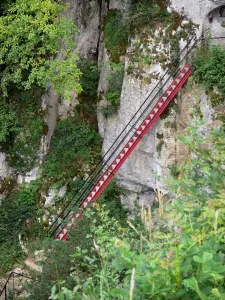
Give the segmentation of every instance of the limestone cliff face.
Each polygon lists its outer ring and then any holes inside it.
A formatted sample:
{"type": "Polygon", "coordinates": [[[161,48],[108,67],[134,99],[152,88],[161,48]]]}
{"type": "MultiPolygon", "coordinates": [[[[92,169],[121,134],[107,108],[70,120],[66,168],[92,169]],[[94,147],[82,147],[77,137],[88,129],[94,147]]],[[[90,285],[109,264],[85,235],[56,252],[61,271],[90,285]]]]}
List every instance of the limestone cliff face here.
{"type": "MultiPolygon", "coordinates": [[[[122,167],[117,175],[117,183],[128,190],[127,194],[122,196],[122,202],[132,208],[136,199],[140,203],[148,205],[152,203],[154,199],[154,194],[153,189],[159,188],[166,193],[166,186],[163,180],[167,178],[169,170],[177,164],[182,165],[185,161],[187,151],[184,146],[178,141],[178,137],[185,134],[185,130],[189,121],[193,118],[192,111],[194,106],[199,105],[201,113],[207,123],[211,123],[215,115],[209,99],[201,88],[197,86],[189,91],[184,89],[181,91],[174,104],[169,111],[168,115],[158,119],[155,124],[122,167]]],[[[130,64],[129,53],[132,49],[132,40],[131,47],[129,47],[125,56],[125,73],[120,101],[120,107],[118,113],[111,117],[105,118],[99,112],[99,130],[103,137],[103,154],[105,153],[118,135],[132,117],[146,97],[157,83],[158,79],[164,72],[161,64],[156,64],[141,66],[145,71],[144,79],[137,79],[136,75],[129,74],[127,71],[128,65],[130,64]],[[157,72],[158,78],[151,80],[151,83],[146,84],[146,77],[152,77],[153,72],[157,72]]],[[[219,15],[221,6],[225,1],[195,0],[172,0],[168,11],[177,11],[180,15],[185,16],[187,24],[190,20],[197,25],[196,34],[199,37],[204,29],[210,28],[211,35],[215,37],[224,35],[224,28],[221,26],[224,18],[219,15]]],[[[107,78],[110,71],[109,58],[102,39],[101,50],[102,54],[100,58],[102,67],[99,85],[99,91],[104,93],[107,89],[107,78]]],[[[160,29],[149,37],[151,43],[158,38],[160,29]]],[[[180,50],[185,45],[185,41],[180,40],[180,50]]],[[[105,105],[105,101],[103,96],[100,107],[105,105]]],[[[119,0],[116,4],[119,6],[119,0]]]]}

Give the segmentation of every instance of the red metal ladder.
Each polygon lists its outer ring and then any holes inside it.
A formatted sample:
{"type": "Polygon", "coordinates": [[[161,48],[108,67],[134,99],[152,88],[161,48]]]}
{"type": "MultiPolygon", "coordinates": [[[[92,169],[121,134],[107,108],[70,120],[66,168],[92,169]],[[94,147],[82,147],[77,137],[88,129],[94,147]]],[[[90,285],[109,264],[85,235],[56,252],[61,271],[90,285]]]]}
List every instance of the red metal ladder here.
{"type": "Polygon", "coordinates": [[[80,211],[74,215],[70,217],[68,223],[61,230],[56,237],[57,240],[67,240],[68,236],[68,232],[69,228],[73,225],[75,221],[81,219],[83,213],[89,204],[97,200],[106,187],[123,164],[131,154],[139,143],[143,138],[148,131],[153,125],[169,104],[174,98],[179,91],[188,79],[192,72],[191,65],[186,64],[173,81],[168,88],[165,93],[161,96],[156,104],[150,112],[145,118],[139,126],[134,132],[131,138],[122,146],[122,150],[120,152],[116,157],[97,182],[86,197],[80,206],[80,211]]]}

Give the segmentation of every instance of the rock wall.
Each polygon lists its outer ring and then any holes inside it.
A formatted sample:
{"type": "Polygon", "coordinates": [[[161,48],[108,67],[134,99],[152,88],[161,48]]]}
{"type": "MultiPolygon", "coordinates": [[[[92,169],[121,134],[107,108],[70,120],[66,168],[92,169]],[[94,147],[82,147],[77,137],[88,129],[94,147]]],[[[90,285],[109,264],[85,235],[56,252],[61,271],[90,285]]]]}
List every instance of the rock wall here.
{"type": "MultiPolygon", "coordinates": [[[[169,170],[177,164],[184,164],[187,151],[182,143],[178,142],[178,136],[184,135],[187,124],[192,118],[192,109],[197,103],[200,108],[200,112],[208,123],[212,122],[214,113],[208,98],[200,87],[196,87],[188,91],[182,90],[169,111],[168,115],[158,119],[152,128],[122,167],[116,177],[118,184],[127,190],[127,194],[121,197],[122,202],[132,209],[135,201],[147,205],[151,205],[154,200],[154,189],[158,188],[167,193],[165,181],[167,177],[169,170]]],[[[138,79],[133,75],[125,72],[119,110],[117,114],[111,117],[105,118],[99,112],[99,129],[103,139],[103,155],[107,151],[117,136],[132,117],[146,97],[158,81],[157,79],[151,81],[151,84],[146,84],[146,80],[138,79]]],[[[171,6],[167,9],[171,11],[175,10],[197,25],[196,35],[200,36],[203,29],[210,28],[211,33],[214,37],[225,35],[224,29],[221,25],[222,21],[219,12],[222,2],[206,0],[171,0],[171,6]],[[213,15],[213,20],[209,20],[211,12],[213,15]]],[[[100,58],[102,67],[99,88],[100,93],[107,91],[107,78],[110,71],[109,58],[102,42],[101,58],[100,58]]],[[[159,65],[153,65],[149,66],[147,65],[143,67],[149,77],[156,69],[159,77],[164,71],[159,65]]],[[[125,71],[129,64],[129,54],[125,55],[125,71]]],[[[105,105],[105,100],[103,96],[100,107],[105,105]]],[[[180,45],[185,45],[185,43],[181,41],[180,45]]],[[[120,1],[116,1],[118,6],[120,1]]],[[[127,52],[131,51],[130,47],[127,52]]]]}

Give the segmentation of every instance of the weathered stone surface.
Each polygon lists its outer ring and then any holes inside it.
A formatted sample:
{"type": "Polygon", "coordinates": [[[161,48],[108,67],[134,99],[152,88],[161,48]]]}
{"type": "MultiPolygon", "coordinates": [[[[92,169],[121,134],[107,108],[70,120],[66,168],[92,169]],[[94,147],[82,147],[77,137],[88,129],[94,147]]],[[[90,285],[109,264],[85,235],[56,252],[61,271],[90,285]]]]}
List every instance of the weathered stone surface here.
{"type": "Polygon", "coordinates": [[[221,18],[219,15],[219,8],[225,4],[225,0],[212,1],[214,0],[197,0],[199,1],[193,0],[171,0],[171,7],[177,11],[181,12],[185,14],[190,18],[191,18],[193,22],[199,25],[199,36],[201,33],[203,28],[205,29],[209,29],[213,37],[224,36],[224,29],[221,25],[225,20],[225,18],[221,18]]]}
{"type": "Polygon", "coordinates": [[[5,153],[1,152],[0,153],[0,180],[3,180],[8,177],[11,176],[12,172],[12,170],[9,165],[7,161],[7,158],[5,153]]]}
{"type": "MultiPolygon", "coordinates": [[[[208,98],[200,87],[197,86],[190,91],[181,91],[178,102],[170,111],[168,116],[163,119],[159,118],[152,128],[122,167],[117,175],[117,180],[118,184],[127,189],[128,193],[120,198],[124,204],[132,209],[134,205],[135,200],[140,203],[142,202],[141,198],[146,196],[152,199],[153,192],[153,188],[159,188],[166,193],[167,192],[164,180],[167,178],[170,167],[177,164],[184,164],[187,154],[187,150],[183,144],[178,141],[178,136],[187,134],[185,130],[188,123],[192,118],[191,112],[194,105],[199,104],[201,113],[208,125],[213,120],[214,112],[210,105],[208,98]]],[[[103,154],[106,152],[117,136],[140,106],[144,100],[146,96],[153,88],[158,80],[153,80],[150,84],[146,84],[143,80],[137,79],[134,75],[125,73],[120,104],[120,108],[117,115],[109,118],[105,118],[99,113],[99,126],[100,132],[104,139],[103,144],[103,154]]],[[[200,26],[197,34],[199,37],[203,28],[210,27],[213,36],[219,36],[224,29],[221,25],[221,20],[218,15],[218,11],[217,7],[222,4],[207,0],[189,0],[185,1],[171,0],[171,8],[187,16],[195,23],[200,26]],[[214,11],[214,18],[212,23],[209,22],[208,15],[211,11],[214,11]]],[[[102,37],[101,63],[103,67],[99,85],[101,92],[107,90],[107,78],[109,70],[105,71],[104,67],[108,62],[108,58],[105,52],[102,37]]],[[[164,72],[159,65],[143,66],[149,78],[156,69],[159,75],[164,72]]],[[[128,54],[125,58],[125,70],[129,63],[128,54]]],[[[181,40],[180,47],[185,47],[185,42],[181,40]]],[[[145,204],[151,203],[151,200],[145,201],[143,200],[145,204]]]]}
{"type": "MultiPolygon", "coordinates": [[[[7,299],[12,297],[9,297],[9,290],[14,290],[14,293],[13,298],[20,299],[25,299],[28,297],[28,293],[25,290],[23,286],[31,281],[30,280],[30,279],[16,274],[23,274],[26,276],[30,277],[27,271],[23,269],[19,268],[15,268],[11,271],[15,272],[14,276],[11,276],[7,286],[7,293],[8,297],[7,299]]],[[[0,292],[6,283],[7,277],[5,278],[0,278],[0,292]]],[[[6,300],[5,295],[4,293],[1,297],[1,300],[6,300]]],[[[10,275],[10,271],[7,275],[8,276],[10,275]]]]}

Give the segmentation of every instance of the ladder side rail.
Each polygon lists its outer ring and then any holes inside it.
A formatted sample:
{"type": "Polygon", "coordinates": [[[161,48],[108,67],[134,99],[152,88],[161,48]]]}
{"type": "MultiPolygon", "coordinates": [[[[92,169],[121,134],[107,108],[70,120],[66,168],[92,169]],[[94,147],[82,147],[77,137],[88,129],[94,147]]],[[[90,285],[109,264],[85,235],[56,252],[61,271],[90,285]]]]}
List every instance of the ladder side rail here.
{"type": "MultiPolygon", "coordinates": [[[[68,239],[68,231],[71,226],[75,226],[73,224],[74,220],[80,220],[84,211],[89,205],[92,202],[97,200],[97,199],[116,173],[120,168],[124,162],[129,156],[144,135],[139,138],[137,133],[135,133],[126,147],[127,149],[126,153],[123,153],[125,150],[121,151],[120,155],[123,154],[123,158],[121,160],[118,156],[115,160],[115,167],[111,166],[105,173],[100,180],[99,184],[93,188],[92,192],[87,196],[86,200],[82,203],[81,208],[81,212],[76,215],[71,217],[68,224],[64,226],[61,232],[57,235],[57,239],[64,240],[68,239]],[[133,137],[133,140],[135,135],[135,142],[131,141],[133,137]],[[118,158],[118,163],[116,162],[118,158]]],[[[154,113],[152,120],[148,126],[147,131],[152,126],[159,116],[164,110],[165,108],[174,97],[181,87],[186,81],[192,72],[190,68],[191,67],[187,67],[187,71],[185,70],[186,74],[179,80],[179,84],[176,84],[176,88],[174,89],[168,94],[168,90],[164,94],[164,98],[166,98],[166,104],[159,106],[159,103],[156,105],[159,109],[157,107],[157,113],[154,113]]],[[[147,117],[143,122],[146,122],[147,117]]],[[[161,99],[157,102],[161,102],[161,99]]],[[[145,133],[147,132],[145,129],[145,133]]],[[[143,127],[146,128],[146,126],[143,127]]],[[[181,74],[182,70],[180,73],[181,74]]]]}
{"type": "MultiPolygon", "coordinates": [[[[189,49],[188,53],[186,53],[185,57],[181,60],[185,61],[184,60],[187,56],[187,55],[191,54],[190,53],[195,47],[198,42],[205,39],[206,38],[201,38],[203,37],[200,38],[197,40],[195,42],[192,46],[190,50],[189,49]]],[[[221,38],[225,38],[225,37],[218,37],[221,38]]],[[[181,65],[181,62],[180,63],[181,65]]]]}
{"type": "MultiPolygon", "coordinates": [[[[129,126],[134,118],[140,111],[147,102],[149,99],[152,93],[154,92],[161,82],[161,80],[163,80],[169,72],[170,70],[168,69],[159,81],[159,82],[145,100],[142,104],[138,110],[131,119],[122,131],[118,137],[111,146],[105,155],[107,155],[119,138],[129,126]]],[[[181,53],[187,49],[193,40],[194,40],[194,43],[191,48],[186,54],[182,60],[183,62],[184,60],[188,54],[193,48],[200,39],[197,39],[196,41],[195,37],[192,37],[189,42],[183,49],[180,53],[181,53]]],[[[162,91],[165,86],[168,82],[176,73],[181,63],[180,61],[177,65],[178,65],[178,68],[174,71],[172,75],[169,76],[166,81],[160,88],[160,89],[154,97],[154,99],[156,98],[160,91],[162,91]]],[[[103,167],[108,163],[111,158],[112,160],[112,155],[115,155],[116,152],[121,145],[123,141],[124,140],[122,140],[113,152],[109,158],[108,160],[103,163],[103,167]]],[[[140,120],[143,115],[143,113],[137,118],[139,119],[135,121],[134,126],[136,125],[139,120],[140,122],[140,120]]],[[[82,194],[82,197],[84,193],[85,194],[90,187],[88,184],[87,190],[86,188],[82,194]]],[[[100,177],[101,173],[101,168],[100,170],[97,174],[97,176],[99,175],[100,177]]],[[[149,108],[150,104],[152,104],[153,103],[148,103],[146,109],[149,108]]],[[[52,225],[52,226],[56,223],[58,218],[57,218],[53,224],[52,225]]],[[[79,191],[78,193],[78,202],[80,198],[79,196],[79,191]]],[[[92,185],[92,180],[90,180],[90,185],[92,185]]],[[[72,201],[75,199],[73,198],[71,201],[72,201]]],[[[92,179],[95,179],[95,175],[94,178],[92,179]]],[[[103,159],[104,161],[104,156],[103,159]]],[[[51,226],[50,229],[52,228],[51,226]]]]}

